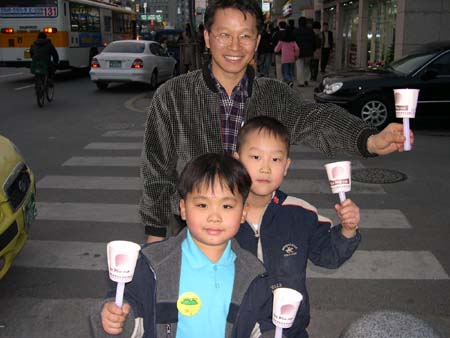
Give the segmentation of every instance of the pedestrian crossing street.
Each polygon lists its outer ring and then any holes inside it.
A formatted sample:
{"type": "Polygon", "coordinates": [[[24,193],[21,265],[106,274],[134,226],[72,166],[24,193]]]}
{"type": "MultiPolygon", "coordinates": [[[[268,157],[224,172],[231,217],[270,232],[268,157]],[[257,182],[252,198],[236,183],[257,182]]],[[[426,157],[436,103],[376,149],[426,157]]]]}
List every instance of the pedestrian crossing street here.
{"type": "MultiPolygon", "coordinates": [[[[358,250],[349,262],[336,271],[320,269],[311,265],[308,271],[308,278],[334,279],[427,280],[448,280],[449,276],[431,251],[358,250]]],[[[14,266],[30,268],[106,271],[106,243],[97,242],[37,240],[30,239],[15,262],[14,266]]],[[[112,130],[103,134],[98,141],[87,144],[82,151],[82,156],[73,156],[60,165],[65,168],[73,168],[75,173],[78,167],[93,168],[103,167],[102,172],[108,173],[108,168],[119,167],[135,167],[137,174],[140,163],[140,155],[144,130],[112,130]],[[114,151],[130,151],[129,156],[113,156],[114,151]],[[92,156],[92,151],[98,154],[104,151],[106,156],[92,156]]],[[[96,222],[105,223],[105,228],[112,227],[116,224],[140,224],[137,205],[124,203],[87,202],[60,202],[37,200],[38,213],[37,220],[63,222],[96,222]]],[[[38,197],[40,192],[55,189],[62,191],[140,191],[142,184],[139,177],[107,176],[77,176],[49,174],[37,181],[38,197]]],[[[407,232],[413,229],[408,219],[399,209],[361,209],[361,229],[377,229],[381,231],[387,231],[391,229],[400,229],[407,232]]],[[[324,179],[305,179],[293,178],[288,176],[281,187],[286,193],[317,194],[331,194],[328,182],[324,179]]],[[[323,159],[307,159],[315,151],[303,146],[293,146],[290,153],[299,153],[302,160],[294,160],[290,170],[324,171],[324,164],[331,161],[323,159]]],[[[387,194],[381,185],[352,182],[352,196],[367,195],[382,197],[387,194]]],[[[316,205],[320,213],[337,221],[332,205],[316,205]]],[[[352,161],[352,168],[364,168],[360,161],[352,161]]]]}

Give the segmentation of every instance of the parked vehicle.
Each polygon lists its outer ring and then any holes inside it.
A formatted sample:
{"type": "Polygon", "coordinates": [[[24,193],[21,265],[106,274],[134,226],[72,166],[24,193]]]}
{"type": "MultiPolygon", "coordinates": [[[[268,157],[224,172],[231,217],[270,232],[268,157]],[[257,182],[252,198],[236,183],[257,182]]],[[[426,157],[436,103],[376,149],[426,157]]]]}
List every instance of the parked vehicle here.
{"type": "Polygon", "coordinates": [[[167,29],[161,29],[154,31],[142,33],[140,37],[141,40],[148,40],[155,41],[161,43],[165,38],[167,44],[168,54],[174,58],[177,62],[176,70],[176,74],[180,73],[179,65],[180,57],[180,47],[178,42],[183,30],[177,29],[171,29],[165,28],[167,29]]]}
{"type": "Polygon", "coordinates": [[[410,54],[390,64],[379,70],[355,70],[339,72],[325,76],[320,84],[315,90],[315,101],[323,103],[334,103],[348,109],[352,113],[376,127],[382,128],[395,119],[395,110],[393,89],[402,88],[411,88],[420,89],[415,120],[450,119],[450,41],[427,44],[410,54]]]}
{"type": "Polygon", "coordinates": [[[13,260],[22,249],[27,239],[30,227],[36,216],[35,189],[35,181],[33,173],[24,160],[16,146],[8,139],[0,135],[0,242],[0,280],[6,274],[10,267],[13,260]]]}
{"type": "Polygon", "coordinates": [[[175,74],[175,68],[176,62],[174,58],[168,55],[168,52],[159,43],[154,41],[132,40],[113,41],[99,54],[92,59],[90,73],[91,80],[95,82],[97,86],[100,90],[106,89],[111,82],[139,82],[148,83],[154,90],[158,84],[172,78],[175,74]]]}

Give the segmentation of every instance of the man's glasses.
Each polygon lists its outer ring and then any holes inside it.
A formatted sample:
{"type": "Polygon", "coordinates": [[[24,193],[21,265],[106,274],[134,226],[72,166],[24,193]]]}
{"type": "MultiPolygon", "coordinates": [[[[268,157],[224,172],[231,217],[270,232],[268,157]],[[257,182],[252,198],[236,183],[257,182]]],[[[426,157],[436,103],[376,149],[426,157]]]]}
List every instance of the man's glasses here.
{"type": "MultiPolygon", "coordinates": [[[[232,44],[233,40],[233,36],[231,34],[225,33],[220,33],[216,35],[211,32],[210,31],[210,35],[213,36],[216,41],[220,44],[224,46],[228,46],[232,44]]],[[[237,37],[238,39],[239,44],[244,47],[252,46],[255,42],[257,38],[257,37],[247,34],[242,34],[237,37]]]]}

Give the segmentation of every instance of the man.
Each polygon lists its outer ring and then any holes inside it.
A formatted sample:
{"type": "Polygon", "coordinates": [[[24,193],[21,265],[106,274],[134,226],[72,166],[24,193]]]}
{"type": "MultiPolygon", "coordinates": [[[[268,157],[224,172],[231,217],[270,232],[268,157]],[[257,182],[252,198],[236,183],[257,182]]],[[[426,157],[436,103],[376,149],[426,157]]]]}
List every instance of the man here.
{"type": "Polygon", "coordinates": [[[210,2],[205,13],[205,44],[211,53],[211,63],[198,70],[177,77],[165,83],[155,92],[148,112],[142,157],[141,175],[144,186],[140,207],[140,213],[149,241],[160,240],[169,235],[176,233],[179,226],[174,215],[179,213],[176,186],[179,173],[188,161],[207,152],[232,153],[236,150],[237,133],[244,122],[257,115],[266,115],[278,119],[289,129],[292,143],[302,143],[320,150],[330,156],[343,149],[348,153],[367,157],[403,150],[403,129],[401,124],[392,124],[379,133],[361,120],[349,114],[343,109],[334,105],[324,105],[304,101],[284,83],[267,77],[255,78],[254,70],[248,66],[258,46],[263,25],[262,13],[257,0],[216,0],[210,2]]]}
{"type": "Polygon", "coordinates": [[[300,55],[296,62],[296,75],[298,86],[302,87],[307,86],[311,76],[309,66],[312,59],[315,48],[315,36],[312,28],[307,25],[306,17],[300,17],[298,20],[298,28],[294,30],[294,38],[300,50],[300,55]]]}
{"type": "Polygon", "coordinates": [[[323,23],[321,54],[321,59],[320,63],[321,73],[324,73],[329,60],[329,58],[333,48],[333,36],[332,32],[327,29],[329,29],[327,21],[323,23]]]}
{"type": "MultiPolygon", "coordinates": [[[[280,21],[278,24],[278,31],[274,33],[272,43],[273,47],[275,47],[285,33],[287,25],[285,21],[280,21]]],[[[281,52],[277,52],[279,53],[275,53],[275,62],[276,78],[281,81],[283,80],[282,73],[281,52]]]]}
{"type": "MultiPolygon", "coordinates": [[[[59,61],[59,57],[57,52],[51,41],[47,39],[47,35],[43,32],[39,32],[37,38],[33,44],[30,49],[30,54],[33,62],[45,62],[48,70],[49,79],[53,79],[56,67],[59,61]]],[[[52,81],[48,83],[52,86],[52,81]]]]}

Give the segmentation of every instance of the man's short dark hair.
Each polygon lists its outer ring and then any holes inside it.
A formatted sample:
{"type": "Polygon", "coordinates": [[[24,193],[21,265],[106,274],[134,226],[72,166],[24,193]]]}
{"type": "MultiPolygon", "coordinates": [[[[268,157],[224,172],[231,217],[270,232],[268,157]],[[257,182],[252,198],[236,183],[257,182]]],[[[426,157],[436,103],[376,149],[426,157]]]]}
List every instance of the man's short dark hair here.
{"type": "Polygon", "coordinates": [[[280,21],[278,25],[280,27],[278,28],[285,29],[286,29],[287,26],[286,21],[280,21]]]}
{"type": "Polygon", "coordinates": [[[256,20],[257,28],[258,33],[262,32],[264,20],[262,11],[258,1],[254,0],[212,0],[208,5],[205,12],[204,17],[204,23],[206,29],[209,33],[214,22],[216,12],[220,9],[234,8],[242,12],[245,18],[247,15],[251,15],[255,16],[256,20]]]}
{"type": "Polygon", "coordinates": [[[40,39],[47,39],[47,36],[45,32],[39,32],[37,38],[40,39]]]}
{"type": "Polygon", "coordinates": [[[288,155],[290,148],[290,138],[288,129],[284,126],[281,122],[274,118],[266,116],[257,116],[247,121],[244,125],[240,130],[238,134],[237,145],[237,150],[238,152],[246,141],[248,134],[254,131],[260,132],[265,131],[279,139],[285,144],[288,155]]]}
{"type": "Polygon", "coordinates": [[[209,153],[200,156],[195,159],[190,161],[185,167],[180,176],[178,183],[178,192],[181,198],[185,199],[187,194],[199,189],[205,184],[210,187],[213,188],[218,179],[222,187],[225,185],[233,194],[239,193],[242,197],[244,202],[247,198],[250,190],[251,183],[251,179],[248,173],[242,164],[231,156],[226,154],[209,153]]]}

